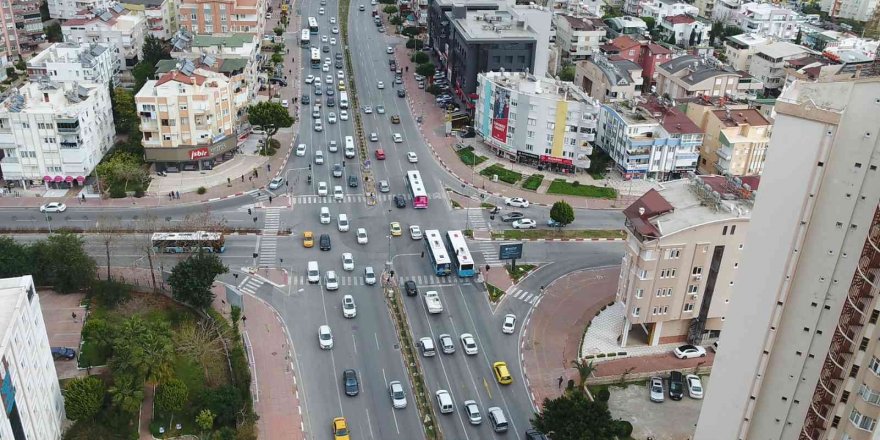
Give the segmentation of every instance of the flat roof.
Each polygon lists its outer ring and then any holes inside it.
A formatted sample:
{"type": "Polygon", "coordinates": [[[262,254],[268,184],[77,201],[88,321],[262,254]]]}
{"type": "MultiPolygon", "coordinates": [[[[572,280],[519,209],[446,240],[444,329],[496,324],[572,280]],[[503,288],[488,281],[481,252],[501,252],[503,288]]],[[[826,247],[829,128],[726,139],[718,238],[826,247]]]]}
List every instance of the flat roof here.
{"type": "Polygon", "coordinates": [[[220,45],[237,48],[242,47],[247,43],[253,43],[255,38],[253,34],[239,33],[224,35],[217,34],[207,35],[205,34],[193,36],[191,47],[207,47],[220,45]]]}
{"type": "Polygon", "coordinates": [[[29,275],[24,277],[4,278],[0,280],[0,343],[6,340],[7,332],[9,332],[14,321],[20,311],[17,306],[22,299],[27,297],[27,290],[31,283],[29,275]]]}
{"type": "Polygon", "coordinates": [[[537,32],[527,25],[522,18],[508,10],[501,9],[488,11],[467,11],[465,18],[452,18],[452,13],[447,13],[454,26],[467,40],[487,41],[510,40],[530,40],[537,41],[537,32]]]}
{"type": "Polygon", "coordinates": [[[733,127],[745,124],[752,126],[768,126],[772,124],[756,109],[743,109],[741,110],[713,110],[712,113],[727,127],[733,127]]]}
{"type": "Polygon", "coordinates": [[[772,58],[784,58],[812,52],[805,47],[791,43],[780,41],[770,43],[760,46],[757,50],[758,55],[762,53],[772,58]]]}
{"type": "Polygon", "coordinates": [[[518,93],[563,101],[571,101],[584,103],[598,107],[599,103],[585,92],[571,82],[561,81],[530,75],[526,75],[520,72],[485,72],[484,77],[498,86],[517,91],[518,93]]]}

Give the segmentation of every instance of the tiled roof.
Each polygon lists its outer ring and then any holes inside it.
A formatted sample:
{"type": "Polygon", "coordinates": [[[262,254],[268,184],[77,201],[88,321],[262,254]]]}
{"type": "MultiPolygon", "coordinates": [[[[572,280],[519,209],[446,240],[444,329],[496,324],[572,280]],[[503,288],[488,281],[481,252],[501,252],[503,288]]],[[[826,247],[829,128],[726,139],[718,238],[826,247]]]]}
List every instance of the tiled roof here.
{"type": "Polygon", "coordinates": [[[692,17],[688,15],[682,15],[667,16],[663,20],[672,24],[687,24],[694,23],[696,20],[692,17]]]}
{"type": "Polygon", "coordinates": [[[640,43],[628,36],[620,36],[611,41],[610,44],[617,48],[617,49],[622,51],[634,47],[640,46],[640,43]]]}
{"type": "Polygon", "coordinates": [[[650,222],[650,219],[662,214],[673,211],[673,206],[658,192],[653,187],[623,211],[625,216],[637,233],[643,236],[658,237],[662,235],[658,228],[650,222]]]}
{"type": "Polygon", "coordinates": [[[188,76],[178,71],[174,70],[163,75],[157,80],[156,85],[157,86],[164,84],[171,81],[176,81],[185,84],[193,84],[202,85],[206,79],[206,77],[196,74],[191,75],[193,76],[188,76]]]}
{"type": "Polygon", "coordinates": [[[657,99],[652,97],[646,102],[639,105],[651,114],[660,114],[659,119],[664,129],[671,134],[692,134],[703,133],[702,129],[698,126],[683,112],[673,107],[664,106],[660,104],[657,99]]]}

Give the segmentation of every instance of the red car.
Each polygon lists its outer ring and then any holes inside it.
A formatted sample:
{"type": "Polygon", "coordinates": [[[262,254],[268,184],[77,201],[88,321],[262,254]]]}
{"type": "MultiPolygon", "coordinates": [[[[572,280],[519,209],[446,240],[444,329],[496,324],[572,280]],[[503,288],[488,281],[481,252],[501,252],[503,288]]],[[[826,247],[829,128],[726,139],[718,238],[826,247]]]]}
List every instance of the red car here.
{"type": "Polygon", "coordinates": [[[375,156],[377,160],[385,160],[386,156],[384,150],[382,149],[377,149],[375,152],[375,156]]]}

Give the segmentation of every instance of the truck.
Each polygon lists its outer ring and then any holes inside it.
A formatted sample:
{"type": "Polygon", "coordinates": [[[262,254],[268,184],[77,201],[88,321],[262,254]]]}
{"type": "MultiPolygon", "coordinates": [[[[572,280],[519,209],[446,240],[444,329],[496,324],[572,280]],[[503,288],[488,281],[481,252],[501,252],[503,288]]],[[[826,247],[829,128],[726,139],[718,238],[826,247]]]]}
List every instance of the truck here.
{"type": "Polygon", "coordinates": [[[443,306],[440,300],[438,293],[434,291],[425,292],[424,301],[429,313],[433,314],[437,314],[443,312],[443,306]]]}

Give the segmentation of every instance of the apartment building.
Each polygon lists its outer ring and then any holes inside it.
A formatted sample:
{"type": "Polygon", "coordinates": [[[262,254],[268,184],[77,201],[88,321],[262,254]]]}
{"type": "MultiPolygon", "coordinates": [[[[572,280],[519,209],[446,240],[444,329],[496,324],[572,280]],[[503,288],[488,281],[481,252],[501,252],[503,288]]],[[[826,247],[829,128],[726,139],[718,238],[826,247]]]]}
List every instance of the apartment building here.
{"type": "Polygon", "coordinates": [[[627,100],[641,95],[643,86],[642,68],[637,64],[627,59],[612,60],[598,53],[593,58],[576,63],[575,82],[579,86],[591,96],[603,102],[607,102],[615,100],[627,100]]]}
{"type": "Polygon", "coordinates": [[[203,55],[192,58],[184,58],[159,61],[156,66],[156,75],[160,76],[172,71],[191,71],[197,74],[207,75],[211,72],[222,74],[228,80],[233,91],[233,101],[237,117],[243,117],[247,107],[256,97],[258,86],[256,64],[251,62],[247,59],[238,57],[221,57],[210,55],[203,55]]]}
{"type": "Polygon", "coordinates": [[[727,60],[726,62],[734,69],[749,72],[753,56],[759,47],[768,43],[771,41],[766,37],[758,34],[750,33],[747,33],[729,37],[724,40],[725,53],[727,60]]]}
{"type": "Polygon", "coordinates": [[[726,66],[720,66],[712,59],[706,59],[692,55],[684,55],[659,65],[657,69],[657,93],[661,95],[665,94],[674,99],[703,95],[712,96],[722,96],[729,95],[736,96],[753,93],[763,89],[763,84],[755,80],[747,73],[735,70],[726,66]]]}
{"type": "Polygon", "coordinates": [[[65,418],[64,401],[56,372],[38,295],[35,289],[32,277],[28,276],[0,279],[0,387],[4,412],[0,410],[0,439],[60,439],[65,418]]]}
{"type": "MultiPolygon", "coordinates": [[[[235,93],[235,102],[240,114],[242,107],[241,99],[251,100],[255,99],[259,86],[259,64],[256,60],[260,58],[260,44],[259,37],[251,34],[236,34],[192,35],[181,29],[172,40],[172,48],[171,57],[177,60],[189,60],[208,70],[226,75],[229,79],[235,93]]],[[[172,70],[172,66],[166,63],[164,72],[172,70]]]]}
{"type": "Polygon", "coordinates": [[[48,77],[51,81],[83,81],[109,85],[115,76],[116,58],[111,49],[104,44],[90,43],[54,43],[27,61],[27,73],[30,81],[38,81],[44,77],[48,77]]]}
{"type": "Polygon", "coordinates": [[[659,22],[660,32],[663,38],[672,40],[677,45],[685,47],[696,46],[704,43],[708,44],[711,23],[702,20],[698,20],[692,16],[688,15],[674,15],[665,17],[659,22]]]}
{"type": "Polygon", "coordinates": [[[246,33],[256,35],[262,35],[265,23],[266,0],[178,0],[177,4],[179,24],[180,28],[195,34],[234,33],[246,33]]]}
{"type": "Polygon", "coordinates": [[[128,73],[142,59],[142,51],[146,28],[146,18],[129,13],[123,6],[116,4],[109,9],[91,11],[81,10],[76,18],[69,19],[62,24],[62,31],[65,42],[78,44],[87,43],[100,43],[109,46],[116,55],[117,60],[115,68],[118,73],[128,73]]]}
{"type": "Polygon", "coordinates": [[[706,98],[696,102],[688,103],[686,113],[703,131],[705,136],[700,152],[699,172],[705,174],[717,174],[735,176],[748,176],[759,175],[763,172],[767,149],[773,125],[758,110],[744,106],[717,106],[706,98]]]}
{"type": "Polygon", "coordinates": [[[609,60],[625,59],[633,62],[639,65],[642,71],[643,79],[642,91],[650,91],[650,87],[655,82],[656,74],[656,66],[672,59],[672,52],[664,47],[654,43],[649,40],[637,41],[629,36],[623,35],[612,40],[608,43],[600,46],[600,52],[608,57],[609,60]]]}
{"type": "Polygon", "coordinates": [[[122,0],[121,3],[125,8],[136,15],[143,16],[146,21],[146,29],[148,34],[160,39],[167,40],[171,38],[178,29],[178,16],[176,6],[174,0],[122,0]]]}
{"type": "Polygon", "coordinates": [[[0,14],[0,63],[5,66],[16,60],[21,51],[14,13],[13,5],[8,2],[0,8],[3,11],[0,14]]]}
{"type": "Polygon", "coordinates": [[[742,245],[749,227],[749,218],[758,178],[741,179],[734,177],[692,175],[688,178],[663,183],[659,190],[651,189],[624,210],[627,244],[621,267],[616,298],[626,309],[625,322],[620,339],[623,348],[631,341],[652,345],[685,342],[703,344],[720,336],[742,254],[742,245]]]}
{"type": "Polygon", "coordinates": [[[639,18],[632,16],[623,16],[602,20],[609,26],[608,34],[608,38],[615,38],[619,36],[625,35],[640,39],[644,37],[648,31],[646,22],[639,18]]]}
{"type": "Polygon", "coordinates": [[[81,186],[113,144],[115,131],[107,83],[97,83],[82,81],[55,82],[45,77],[39,81],[26,83],[0,103],[0,146],[4,156],[0,161],[0,168],[6,181],[14,181],[23,187],[43,185],[49,188],[67,188],[81,186]]]}
{"type": "Polygon", "coordinates": [[[828,13],[830,17],[848,19],[859,21],[869,21],[873,19],[873,15],[878,5],[878,0],[822,0],[820,3],[821,10],[828,13]]]}
{"type": "Polygon", "coordinates": [[[698,440],[735,439],[832,439],[865,440],[877,438],[880,413],[880,335],[877,275],[880,270],[880,171],[880,144],[877,139],[880,131],[880,78],[865,68],[858,77],[851,74],[813,81],[796,80],[782,91],[775,104],[776,118],[761,184],[725,325],[725,333],[735,337],[722,337],[694,438],[698,440]]]}
{"type": "Polygon", "coordinates": [[[572,15],[577,17],[586,16],[602,18],[603,16],[606,3],[600,0],[563,0],[559,1],[553,2],[552,6],[556,12],[566,15],[572,15]]]}
{"type": "Polygon", "coordinates": [[[29,53],[37,49],[38,45],[45,41],[45,36],[41,13],[40,12],[40,3],[26,0],[11,0],[11,6],[15,23],[15,33],[17,37],[19,49],[21,53],[29,53]]]}
{"type": "Polygon", "coordinates": [[[602,107],[599,119],[597,143],[615,162],[617,168],[625,178],[639,179],[676,180],[696,170],[700,146],[703,141],[703,132],[687,116],[668,101],[654,97],[650,97],[645,100],[641,98],[635,100],[606,103],[602,107]]]}
{"type": "Polygon", "coordinates": [[[82,11],[93,11],[113,9],[116,4],[115,0],[47,0],[49,10],[49,14],[51,18],[59,20],[69,20],[80,17],[82,11]]]}
{"type": "Polygon", "coordinates": [[[699,10],[698,16],[704,18],[708,19],[712,19],[714,11],[715,5],[715,0],[695,0],[694,4],[699,10]]]}
{"type": "Polygon", "coordinates": [[[475,130],[498,156],[523,163],[562,172],[582,171],[589,167],[592,143],[595,139],[599,103],[572,83],[552,80],[522,73],[489,72],[478,75],[478,97],[474,121],[475,130]]]}
{"type": "Polygon", "coordinates": [[[787,63],[792,60],[802,58],[813,54],[814,52],[804,47],[791,43],[781,41],[778,41],[763,45],[757,48],[750,67],[749,73],[764,85],[764,89],[768,91],[778,91],[782,86],[784,82],[786,74],[785,68],[787,63]]]}
{"type": "Polygon", "coordinates": [[[146,161],[154,163],[157,169],[173,172],[184,170],[194,170],[211,169],[217,163],[231,159],[237,146],[238,119],[233,86],[225,75],[201,69],[198,73],[187,66],[185,70],[175,70],[165,73],[156,80],[147,81],[135,97],[136,106],[141,119],[141,128],[146,161]]]}
{"type": "Polygon", "coordinates": [[[666,16],[686,15],[697,16],[699,13],[699,9],[693,5],[675,0],[649,0],[642,3],[641,16],[646,16],[654,18],[656,23],[660,23],[666,16]]]}
{"type": "Polygon", "coordinates": [[[741,28],[747,33],[754,33],[785,41],[794,40],[798,31],[799,23],[804,22],[805,18],[791,9],[772,3],[764,3],[748,2],[739,5],[738,9],[727,17],[726,23],[741,28]]]}
{"type": "Polygon", "coordinates": [[[584,60],[593,55],[605,39],[607,35],[607,27],[602,20],[596,17],[577,17],[569,15],[556,15],[556,44],[559,50],[561,60],[571,62],[584,60]]]}
{"type": "Polygon", "coordinates": [[[493,11],[498,9],[501,3],[496,0],[486,0],[470,1],[463,3],[456,0],[434,0],[429,4],[427,23],[429,42],[442,64],[448,63],[448,46],[451,40],[452,32],[451,21],[450,17],[454,6],[464,8],[465,13],[468,11],[493,11]]]}

